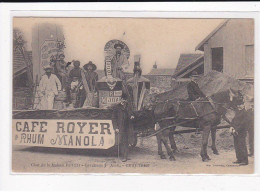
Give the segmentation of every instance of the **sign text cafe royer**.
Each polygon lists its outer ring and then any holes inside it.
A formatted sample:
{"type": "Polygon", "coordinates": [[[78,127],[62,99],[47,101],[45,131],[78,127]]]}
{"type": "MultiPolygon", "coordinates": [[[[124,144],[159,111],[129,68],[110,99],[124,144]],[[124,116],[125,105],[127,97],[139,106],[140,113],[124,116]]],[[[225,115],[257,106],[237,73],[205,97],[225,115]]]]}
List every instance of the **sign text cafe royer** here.
{"type": "Polygon", "coordinates": [[[39,119],[35,120],[31,119],[14,119],[13,122],[13,141],[15,145],[24,145],[33,146],[48,147],[71,148],[77,148],[100,149],[107,149],[115,145],[115,130],[113,129],[112,120],[45,120],[39,119]]]}

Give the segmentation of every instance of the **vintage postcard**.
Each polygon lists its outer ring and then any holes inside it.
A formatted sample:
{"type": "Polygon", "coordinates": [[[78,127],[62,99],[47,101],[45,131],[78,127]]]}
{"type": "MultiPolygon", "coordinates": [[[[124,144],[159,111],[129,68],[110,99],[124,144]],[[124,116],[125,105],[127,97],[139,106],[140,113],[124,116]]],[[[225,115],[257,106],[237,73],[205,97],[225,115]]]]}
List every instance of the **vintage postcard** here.
{"type": "Polygon", "coordinates": [[[13,36],[12,65],[13,69],[12,152],[12,172],[17,173],[141,173],[164,174],[249,174],[254,172],[254,18],[205,19],[143,18],[90,18],[13,17],[13,36]]]}

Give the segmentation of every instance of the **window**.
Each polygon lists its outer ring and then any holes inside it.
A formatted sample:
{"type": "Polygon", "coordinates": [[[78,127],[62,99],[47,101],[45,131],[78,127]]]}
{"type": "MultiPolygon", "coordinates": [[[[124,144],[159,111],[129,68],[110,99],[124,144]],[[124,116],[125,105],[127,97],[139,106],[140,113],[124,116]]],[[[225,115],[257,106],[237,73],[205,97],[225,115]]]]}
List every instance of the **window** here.
{"type": "Polygon", "coordinates": [[[219,72],[223,72],[223,47],[219,47],[217,48],[213,48],[211,49],[212,59],[212,70],[219,71],[219,72]]]}
{"type": "Polygon", "coordinates": [[[253,77],[254,75],[254,45],[245,45],[245,68],[246,76],[249,77],[253,77]]]}

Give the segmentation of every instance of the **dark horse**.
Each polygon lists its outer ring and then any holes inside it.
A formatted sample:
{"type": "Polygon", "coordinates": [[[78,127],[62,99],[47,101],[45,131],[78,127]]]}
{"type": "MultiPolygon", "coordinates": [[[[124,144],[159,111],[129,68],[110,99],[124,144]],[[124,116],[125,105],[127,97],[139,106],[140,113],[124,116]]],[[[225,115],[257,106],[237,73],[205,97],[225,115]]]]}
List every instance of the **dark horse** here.
{"type": "Polygon", "coordinates": [[[212,149],[214,154],[219,154],[215,144],[216,136],[216,126],[220,124],[222,118],[224,117],[228,110],[243,104],[243,95],[238,91],[230,90],[219,92],[214,94],[209,98],[200,99],[192,102],[183,100],[181,101],[177,99],[171,99],[164,101],[159,102],[157,98],[153,110],[155,122],[157,125],[158,132],[157,136],[158,146],[158,153],[162,160],[166,158],[162,150],[162,143],[163,143],[171,160],[175,160],[173,153],[177,149],[176,144],[174,140],[173,134],[176,127],[171,125],[179,124],[177,126],[198,128],[202,129],[202,142],[201,153],[202,161],[211,160],[207,153],[207,148],[209,135],[211,131],[212,143],[212,149]],[[171,149],[168,143],[168,137],[170,141],[171,149]],[[166,127],[169,127],[165,130],[159,130],[166,127]]]}

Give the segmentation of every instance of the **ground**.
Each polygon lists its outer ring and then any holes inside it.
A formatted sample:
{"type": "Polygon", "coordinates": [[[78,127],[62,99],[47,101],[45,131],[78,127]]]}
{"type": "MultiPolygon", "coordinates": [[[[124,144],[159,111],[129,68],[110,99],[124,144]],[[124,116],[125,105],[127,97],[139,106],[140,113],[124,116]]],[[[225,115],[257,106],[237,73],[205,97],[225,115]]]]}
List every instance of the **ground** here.
{"type": "Polygon", "coordinates": [[[245,166],[239,166],[231,163],[236,160],[233,144],[233,139],[227,129],[222,129],[217,132],[217,145],[220,155],[214,155],[210,147],[211,142],[209,141],[208,153],[212,160],[208,162],[202,162],[200,155],[201,135],[197,135],[193,133],[181,134],[175,135],[176,142],[179,149],[179,152],[175,154],[176,161],[171,161],[168,159],[162,160],[158,155],[156,138],[155,137],[143,139],[138,139],[138,143],[136,147],[130,151],[129,158],[131,159],[124,163],[117,156],[117,149],[106,151],[94,150],[70,149],[44,148],[20,146],[14,146],[12,159],[14,172],[44,172],[83,173],[150,173],[155,174],[159,173],[176,174],[187,174],[191,173],[196,174],[204,174],[208,173],[215,174],[223,174],[221,173],[236,174],[253,173],[254,169],[254,158],[249,157],[249,165],[245,166]]]}

